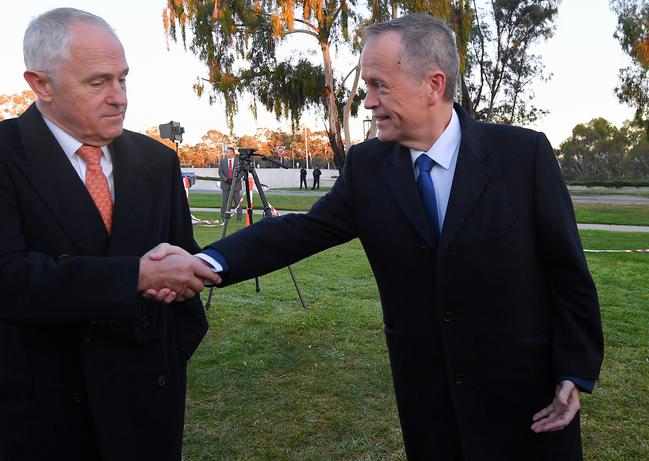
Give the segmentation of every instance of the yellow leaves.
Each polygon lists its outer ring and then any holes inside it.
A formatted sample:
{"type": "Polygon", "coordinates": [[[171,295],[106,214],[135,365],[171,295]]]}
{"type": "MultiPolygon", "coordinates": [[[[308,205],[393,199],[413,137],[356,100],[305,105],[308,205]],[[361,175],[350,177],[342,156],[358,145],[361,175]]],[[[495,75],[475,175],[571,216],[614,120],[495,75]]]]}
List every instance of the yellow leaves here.
{"type": "Polygon", "coordinates": [[[645,39],[635,44],[634,49],[638,60],[643,67],[649,67],[649,37],[646,37],[645,39]]]}
{"type": "Polygon", "coordinates": [[[285,34],[284,28],[283,26],[281,17],[277,14],[273,14],[271,18],[271,28],[273,35],[274,39],[278,39],[279,37],[283,37],[285,34]]]}
{"type": "Polygon", "coordinates": [[[36,100],[36,96],[30,89],[19,94],[5,95],[0,95],[0,120],[19,116],[36,100]]]}
{"type": "Polygon", "coordinates": [[[306,21],[313,16],[315,16],[320,24],[323,19],[323,0],[305,0],[303,10],[303,17],[306,21]]]}
{"type": "Polygon", "coordinates": [[[215,0],[214,7],[212,13],[212,17],[215,21],[221,18],[221,11],[219,7],[220,6],[220,2],[219,0],[215,0]]]}

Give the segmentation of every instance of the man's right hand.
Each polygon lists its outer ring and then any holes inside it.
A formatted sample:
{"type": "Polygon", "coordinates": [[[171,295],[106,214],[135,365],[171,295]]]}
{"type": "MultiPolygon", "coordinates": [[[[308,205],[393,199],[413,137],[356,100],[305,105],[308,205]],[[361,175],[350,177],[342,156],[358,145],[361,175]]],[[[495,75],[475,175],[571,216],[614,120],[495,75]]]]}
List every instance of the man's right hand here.
{"type": "Polygon", "coordinates": [[[145,296],[167,303],[184,300],[193,297],[204,289],[204,281],[208,280],[215,284],[221,283],[221,277],[209,267],[200,259],[188,253],[180,247],[162,243],[143,256],[140,260],[140,267],[138,291],[144,292],[145,296]]]}

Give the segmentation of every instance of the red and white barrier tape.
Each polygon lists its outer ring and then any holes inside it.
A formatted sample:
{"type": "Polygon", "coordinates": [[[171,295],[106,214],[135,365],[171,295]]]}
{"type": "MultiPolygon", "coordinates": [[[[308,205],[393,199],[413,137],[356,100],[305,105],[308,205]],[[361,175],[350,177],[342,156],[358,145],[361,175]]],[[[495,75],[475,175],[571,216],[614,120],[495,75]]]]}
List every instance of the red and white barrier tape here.
{"type": "Polygon", "coordinates": [[[649,249],[609,249],[599,250],[585,249],[582,251],[592,253],[649,253],[649,249]]]}

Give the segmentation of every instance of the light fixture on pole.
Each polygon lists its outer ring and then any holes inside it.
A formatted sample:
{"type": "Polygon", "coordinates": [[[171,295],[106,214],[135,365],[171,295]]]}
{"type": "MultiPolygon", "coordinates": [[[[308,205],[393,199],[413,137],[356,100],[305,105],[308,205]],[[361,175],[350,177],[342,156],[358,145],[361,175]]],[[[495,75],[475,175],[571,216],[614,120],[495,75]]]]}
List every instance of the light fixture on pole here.
{"type": "Polygon", "coordinates": [[[363,121],[363,126],[364,138],[366,141],[369,137],[370,132],[372,123],[372,119],[368,116],[363,121]]]}

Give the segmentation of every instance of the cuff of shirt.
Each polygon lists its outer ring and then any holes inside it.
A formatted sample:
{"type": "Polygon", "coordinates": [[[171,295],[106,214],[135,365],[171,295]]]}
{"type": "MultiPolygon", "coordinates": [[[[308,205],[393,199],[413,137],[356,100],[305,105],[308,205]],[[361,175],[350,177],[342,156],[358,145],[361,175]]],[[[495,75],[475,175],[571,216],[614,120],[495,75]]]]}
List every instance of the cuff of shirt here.
{"type": "Polygon", "coordinates": [[[195,255],[208,263],[212,267],[215,272],[229,272],[229,265],[227,261],[223,255],[217,251],[210,248],[205,248],[199,253],[195,255]]]}
{"type": "Polygon", "coordinates": [[[577,377],[569,376],[563,376],[558,379],[561,381],[568,380],[574,383],[577,388],[581,391],[588,393],[592,393],[595,385],[595,381],[577,377]]]}

